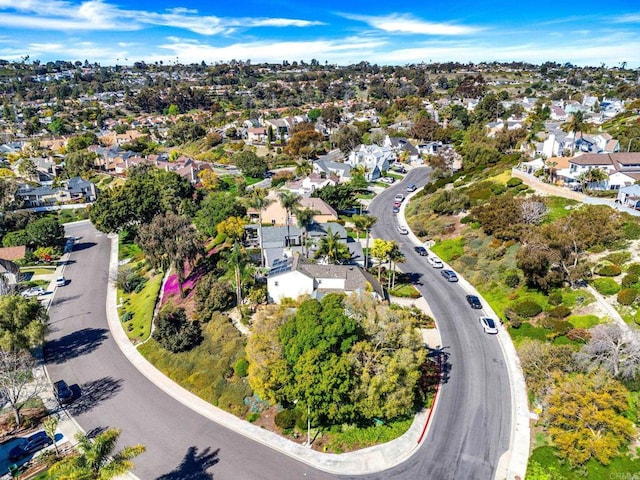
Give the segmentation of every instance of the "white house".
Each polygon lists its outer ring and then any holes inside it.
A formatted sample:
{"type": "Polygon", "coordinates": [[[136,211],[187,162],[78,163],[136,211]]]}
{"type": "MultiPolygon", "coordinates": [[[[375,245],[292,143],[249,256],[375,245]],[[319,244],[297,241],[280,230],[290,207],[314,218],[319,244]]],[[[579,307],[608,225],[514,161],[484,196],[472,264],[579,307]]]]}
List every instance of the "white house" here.
{"type": "Polygon", "coordinates": [[[547,158],[562,156],[564,150],[566,146],[564,135],[559,135],[552,132],[548,137],[543,143],[543,145],[541,153],[547,158]]]}
{"type": "Polygon", "coordinates": [[[325,265],[305,263],[299,255],[276,263],[270,271],[267,279],[267,283],[269,300],[275,303],[279,303],[286,298],[295,299],[302,295],[309,295],[315,298],[320,298],[329,293],[344,293],[348,295],[355,293],[369,293],[378,299],[385,299],[384,290],[378,281],[370,274],[357,266],[351,265],[325,265]]]}
{"type": "Polygon", "coordinates": [[[616,202],[635,209],[640,209],[640,185],[633,184],[629,186],[621,187],[618,192],[616,202]]]}
{"type": "Polygon", "coordinates": [[[397,156],[401,156],[402,152],[407,152],[408,158],[411,162],[417,161],[420,157],[420,153],[418,149],[405,138],[399,137],[391,137],[387,134],[383,142],[383,147],[388,147],[392,149],[397,156]]]}
{"type": "Polygon", "coordinates": [[[389,170],[390,165],[397,160],[396,155],[390,147],[381,147],[374,144],[372,145],[361,145],[355,150],[350,153],[346,163],[353,167],[363,166],[365,169],[365,179],[370,182],[375,180],[382,176],[382,172],[389,170]]]}

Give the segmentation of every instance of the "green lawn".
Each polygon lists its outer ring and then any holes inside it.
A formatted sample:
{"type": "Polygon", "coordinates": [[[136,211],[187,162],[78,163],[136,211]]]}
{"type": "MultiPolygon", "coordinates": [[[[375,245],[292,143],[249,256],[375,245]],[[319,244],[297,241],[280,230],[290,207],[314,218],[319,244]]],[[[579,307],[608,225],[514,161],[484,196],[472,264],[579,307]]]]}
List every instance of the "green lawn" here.
{"type": "Polygon", "coordinates": [[[389,292],[391,295],[399,297],[412,298],[419,298],[420,294],[413,285],[409,284],[397,284],[395,288],[391,289],[389,292]]]}
{"type": "Polygon", "coordinates": [[[342,426],[338,432],[337,428],[328,432],[323,432],[323,436],[327,436],[327,450],[331,452],[340,453],[350,451],[384,443],[395,439],[402,435],[408,430],[412,423],[413,419],[407,419],[377,426],[373,426],[366,428],[358,428],[355,426],[342,426]]]}
{"type": "Polygon", "coordinates": [[[119,290],[118,297],[124,299],[124,305],[119,308],[119,315],[121,319],[126,311],[133,313],[133,318],[123,323],[123,327],[129,338],[134,341],[143,341],[150,335],[153,310],[160,290],[162,279],[162,274],[157,274],[146,282],[145,287],[138,293],[134,292],[128,295],[119,290]]]}
{"type": "Polygon", "coordinates": [[[131,243],[125,243],[122,241],[122,237],[120,237],[119,242],[119,260],[130,258],[134,261],[141,261],[144,257],[144,253],[137,244],[131,243]]]}
{"type": "Polygon", "coordinates": [[[29,273],[33,275],[45,275],[55,273],[56,266],[52,265],[53,266],[39,266],[23,267],[20,269],[21,273],[29,273]]]}
{"type": "Polygon", "coordinates": [[[89,210],[86,208],[79,208],[77,209],[68,209],[58,211],[58,220],[60,224],[68,223],[83,220],[89,219],[89,210]]]}
{"type": "Polygon", "coordinates": [[[576,201],[562,197],[549,196],[551,197],[545,197],[545,203],[549,210],[545,218],[545,223],[550,223],[559,218],[565,218],[569,213],[571,210],[565,207],[570,207],[580,203],[576,201]]]}
{"type": "Polygon", "coordinates": [[[460,237],[455,239],[447,239],[442,241],[431,247],[431,250],[439,256],[443,260],[448,263],[457,258],[463,255],[464,251],[465,241],[465,237],[460,237]]]}
{"type": "Polygon", "coordinates": [[[603,322],[600,318],[595,315],[572,315],[567,318],[567,322],[568,321],[576,328],[589,329],[596,325],[603,322]]]}
{"type": "Polygon", "coordinates": [[[204,342],[190,351],[174,354],[170,353],[152,339],[139,347],[140,353],[166,375],[197,396],[241,418],[245,417],[248,409],[243,400],[253,394],[245,378],[238,378],[233,372],[234,363],[244,355],[244,338],[224,315],[214,315],[211,321],[203,325],[204,342]]]}

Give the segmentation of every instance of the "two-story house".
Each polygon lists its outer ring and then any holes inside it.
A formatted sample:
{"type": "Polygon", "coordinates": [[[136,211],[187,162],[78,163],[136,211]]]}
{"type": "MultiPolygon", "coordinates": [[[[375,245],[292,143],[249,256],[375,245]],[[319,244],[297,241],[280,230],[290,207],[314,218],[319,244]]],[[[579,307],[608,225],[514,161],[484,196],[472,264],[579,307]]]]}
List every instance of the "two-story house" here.
{"type": "Polygon", "coordinates": [[[381,177],[383,173],[389,170],[391,164],[397,160],[396,153],[389,147],[374,145],[361,145],[355,150],[350,153],[346,161],[346,163],[353,167],[364,167],[365,171],[365,179],[370,182],[374,181],[381,177]]]}

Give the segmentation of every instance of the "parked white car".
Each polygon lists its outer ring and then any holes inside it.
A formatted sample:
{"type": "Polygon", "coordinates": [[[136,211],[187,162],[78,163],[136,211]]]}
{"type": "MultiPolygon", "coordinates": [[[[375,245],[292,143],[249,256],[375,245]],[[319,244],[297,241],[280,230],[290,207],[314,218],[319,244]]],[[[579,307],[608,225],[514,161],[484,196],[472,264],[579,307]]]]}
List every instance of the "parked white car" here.
{"type": "Polygon", "coordinates": [[[434,256],[430,256],[427,258],[427,262],[434,268],[443,268],[443,263],[438,257],[434,256]]]}
{"type": "Polygon", "coordinates": [[[20,293],[24,298],[28,298],[37,297],[45,294],[47,292],[41,287],[32,287],[20,293]]]}
{"type": "Polygon", "coordinates": [[[61,287],[65,285],[66,285],[66,278],[64,276],[60,276],[55,279],[55,284],[57,287],[61,287]]]}
{"type": "Polygon", "coordinates": [[[400,194],[395,195],[394,200],[398,202],[403,202],[404,198],[405,198],[403,194],[399,193],[400,194]]]}

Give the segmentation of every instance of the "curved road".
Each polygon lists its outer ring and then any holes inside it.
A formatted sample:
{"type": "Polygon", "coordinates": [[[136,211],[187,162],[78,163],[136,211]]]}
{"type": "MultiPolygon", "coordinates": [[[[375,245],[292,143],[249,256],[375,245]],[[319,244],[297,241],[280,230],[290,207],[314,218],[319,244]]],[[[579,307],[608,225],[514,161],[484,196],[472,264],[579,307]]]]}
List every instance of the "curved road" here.
{"type": "MultiPolygon", "coordinates": [[[[228,480],[318,479],[339,478],[317,470],[206,419],[166,394],[145,378],[123,355],[112,338],[108,329],[105,310],[110,240],[87,223],[67,226],[67,234],[79,238],[64,272],[70,283],[56,291],[50,310],[51,329],[45,350],[48,371],[52,379],[64,378],[83,392],[70,406],[70,413],[86,431],[115,427],[122,428],[121,445],[143,443],[148,451],[137,459],[135,474],[144,480],[228,480]]],[[[373,233],[379,237],[399,240],[411,271],[422,274],[420,290],[424,294],[437,318],[447,358],[447,380],[441,389],[438,409],[432,419],[428,436],[415,454],[403,464],[378,474],[343,478],[399,479],[493,479],[499,457],[508,447],[511,411],[508,380],[503,358],[496,338],[482,333],[477,322],[477,312],[467,306],[462,289],[456,284],[449,284],[413,251],[413,245],[397,233],[395,219],[391,212],[391,198],[409,183],[424,185],[428,179],[428,168],[410,171],[406,180],[380,194],[369,208],[379,219],[373,233]]]]}

